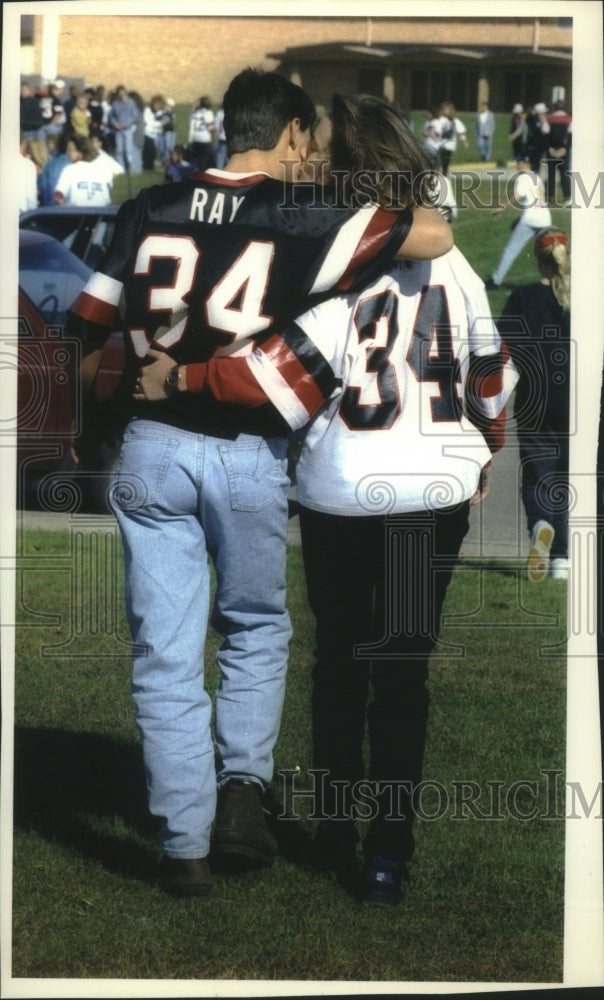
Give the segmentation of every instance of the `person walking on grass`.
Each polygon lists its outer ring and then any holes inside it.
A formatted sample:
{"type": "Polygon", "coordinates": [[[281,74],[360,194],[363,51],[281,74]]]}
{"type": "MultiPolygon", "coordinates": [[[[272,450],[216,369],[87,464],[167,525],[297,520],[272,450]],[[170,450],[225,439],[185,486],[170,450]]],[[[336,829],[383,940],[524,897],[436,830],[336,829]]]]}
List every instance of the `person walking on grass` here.
{"type": "Polygon", "coordinates": [[[548,576],[565,582],[569,574],[568,543],[569,440],[570,416],[570,253],[567,233],[549,226],[537,234],[534,243],[534,253],[540,276],[540,281],[516,287],[506,301],[498,326],[501,335],[505,338],[520,374],[514,404],[521,463],[521,492],[530,540],[527,574],[531,582],[538,583],[548,576]]]}
{"type": "MultiPolygon", "coordinates": [[[[375,206],[333,209],[333,199],[318,204],[314,187],[288,188],[287,179],[303,157],[316,111],[308,95],[280,74],[244,70],[231,83],[223,100],[229,157],[225,171],[213,168],[191,182],[150,187],[120,207],[110,250],[73,305],[70,329],[87,343],[81,373],[84,393],[94,378],[104,343],[113,328],[126,329],[125,393],[132,398],[111,498],[125,551],[127,613],[134,643],[133,692],[147,775],[150,811],[161,819],[162,858],[158,877],[165,890],[181,895],[206,895],[211,887],[210,848],[216,863],[252,867],[271,865],[277,849],[261,801],[271,778],[283,699],[291,627],[285,603],[285,565],[288,509],[287,424],[269,408],[248,409],[208,400],[201,405],[187,393],[182,367],[219,354],[251,350],[257,340],[339,289],[364,287],[398,255],[437,257],[453,245],[449,228],[436,210],[425,208],[395,214],[375,206]],[[204,688],[204,646],[210,610],[210,561],[214,564],[218,584],[210,619],[223,640],[217,656],[220,673],[212,734],[212,702],[204,688]],[[155,351],[170,356],[160,398],[150,395],[138,372],[155,351]]],[[[86,441],[74,439],[74,452],[84,454],[86,441]]]]}
{"type": "MultiPolygon", "coordinates": [[[[403,261],[361,292],[333,297],[270,336],[245,357],[224,357],[185,367],[181,375],[191,401],[201,407],[208,396],[257,408],[272,404],[293,432],[303,434],[296,472],[303,552],[310,606],[316,618],[316,657],[312,687],[313,765],[317,778],[313,813],[321,818],[314,843],[315,863],[336,873],[364,904],[385,908],[401,903],[414,850],[413,795],[420,781],[428,718],[428,660],[438,638],[442,606],[468,524],[470,506],[485,498],[489,490],[491,455],[503,445],[505,404],[517,377],[491,317],[484,284],[455,247],[436,261],[403,261]],[[357,794],[379,789],[357,872],[357,794]],[[388,540],[398,539],[406,554],[399,567],[387,563],[388,540]],[[367,774],[362,756],[366,719],[369,725],[370,760],[367,774]],[[399,622],[398,636],[391,633],[392,617],[399,622]]],[[[439,177],[432,173],[419,144],[388,104],[375,98],[334,95],[331,113],[316,127],[303,170],[311,181],[326,183],[337,176],[344,204],[354,198],[357,171],[368,185],[373,178],[375,199],[393,208],[392,179],[399,172],[396,207],[405,212],[417,195],[410,177],[430,178],[437,198],[439,177]]],[[[141,371],[141,379],[161,394],[166,361],[156,354],[154,363],[141,371]]]]}
{"type": "MultiPolygon", "coordinates": [[[[512,265],[524,248],[539,230],[552,224],[551,213],[545,200],[542,182],[538,175],[532,172],[529,158],[523,158],[518,164],[518,171],[515,177],[513,195],[509,203],[512,207],[521,209],[521,214],[511,223],[511,232],[497,265],[491,276],[485,280],[486,289],[492,290],[500,286],[512,265]]],[[[502,214],[506,206],[494,209],[492,215],[497,216],[502,214]]]]}

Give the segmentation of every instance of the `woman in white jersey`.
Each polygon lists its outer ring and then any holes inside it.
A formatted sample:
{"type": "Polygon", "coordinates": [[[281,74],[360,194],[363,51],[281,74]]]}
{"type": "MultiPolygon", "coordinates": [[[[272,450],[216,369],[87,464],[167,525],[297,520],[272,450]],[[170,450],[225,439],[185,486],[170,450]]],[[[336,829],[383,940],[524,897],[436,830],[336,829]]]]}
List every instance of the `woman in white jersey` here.
{"type": "MultiPolygon", "coordinates": [[[[312,698],[314,768],[329,771],[322,803],[326,815],[336,815],[337,791],[346,788],[343,813],[349,819],[322,822],[319,842],[337,863],[355,862],[355,816],[373,818],[365,842],[361,894],[364,903],[386,906],[400,902],[413,849],[413,791],[420,782],[428,713],[428,660],[438,636],[442,606],[468,522],[469,506],[488,493],[486,478],[492,452],[503,443],[501,420],[505,396],[500,338],[493,323],[483,284],[456,248],[439,260],[406,264],[380,279],[360,297],[331,299],[297,321],[343,383],[309,424],[297,465],[297,496],[301,506],[301,531],[309,598],[318,626],[312,698]],[[367,770],[362,754],[366,720],[369,728],[370,761],[367,770]]],[[[410,141],[386,104],[349,102],[348,127],[365,138],[374,122],[373,148],[397,150],[402,164],[410,141]]],[[[350,165],[352,171],[365,168],[362,145],[350,165]]]]}
{"type": "Polygon", "coordinates": [[[200,98],[189,118],[188,150],[191,160],[196,163],[199,170],[204,170],[211,165],[213,154],[213,138],[215,126],[214,113],[212,109],[210,97],[206,95],[200,98]]]}
{"type": "MultiPolygon", "coordinates": [[[[254,407],[273,402],[294,432],[311,421],[302,444],[297,469],[297,490],[309,600],[318,627],[312,698],[315,816],[322,817],[315,842],[320,862],[347,876],[356,870],[357,834],[355,819],[372,815],[358,891],[364,903],[387,907],[401,902],[407,862],[413,853],[413,791],[420,782],[428,712],[428,659],[437,639],[443,601],[468,523],[469,506],[487,494],[490,454],[503,444],[502,412],[507,394],[501,341],[491,317],[483,283],[456,249],[436,261],[410,262],[379,279],[361,295],[341,296],[320,304],[247,356],[179,367],[179,381],[189,391],[207,392],[254,407]],[[361,751],[368,718],[371,758],[367,772],[361,751]]],[[[309,157],[312,179],[323,182],[337,171],[343,199],[349,202],[374,182],[373,198],[394,207],[412,206],[419,192],[411,177],[433,177],[418,143],[392,109],[379,99],[335,96],[332,114],[316,127],[309,157]],[[394,179],[399,205],[391,203],[394,179]]],[[[141,372],[142,391],[150,398],[153,366],[141,372]]]]}

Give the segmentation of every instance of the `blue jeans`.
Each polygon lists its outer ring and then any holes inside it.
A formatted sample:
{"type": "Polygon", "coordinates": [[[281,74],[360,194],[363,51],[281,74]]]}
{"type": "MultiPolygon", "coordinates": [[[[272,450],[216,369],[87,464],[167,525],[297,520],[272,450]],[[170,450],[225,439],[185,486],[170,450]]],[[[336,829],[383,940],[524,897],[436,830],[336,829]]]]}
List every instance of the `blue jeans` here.
{"type": "Polygon", "coordinates": [[[163,852],[170,857],[193,858],[207,856],[218,786],[234,775],[265,785],[272,779],[274,745],[277,738],[284,694],[290,625],[285,603],[285,576],[287,521],[286,439],[241,435],[234,441],[193,433],[153,421],[133,419],[126,430],[112,492],[112,502],[122,535],[125,557],[127,614],[134,644],[132,689],[145,764],[150,812],[161,818],[163,852]],[[215,704],[215,745],[211,730],[212,702],[204,687],[204,650],[210,606],[210,558],[216,568],[217,585],[211,622],[224,640],[217,655],[220,678],[215,704]],[[215,764],[215,746],[221,761],[215,764]]]}
{"type": "Polygon", "coordinates": [[[133,165],[134,147],[134,126],[128,126],[127,128],[115,131],[115,150],[117,159],[126,170],[131,169],[133,165]]]}
{"type": "Polygon", "coordinates": [[[477,148],[482,161],[486,161],[491,160],[493,140],[492,136],[487,136],[479,135],[476,139],[477,148]]]}

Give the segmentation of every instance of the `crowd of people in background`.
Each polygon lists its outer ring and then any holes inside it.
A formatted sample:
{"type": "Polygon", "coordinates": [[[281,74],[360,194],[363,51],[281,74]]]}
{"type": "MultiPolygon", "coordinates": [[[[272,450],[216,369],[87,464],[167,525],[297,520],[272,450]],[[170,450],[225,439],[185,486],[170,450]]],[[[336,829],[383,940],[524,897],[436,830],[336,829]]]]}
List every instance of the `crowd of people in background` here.
{"type": "MultiPolygon", "coordinates": [[[[554,200],[557,175],[565,201],[570,199],[570,180],[572,141],[572,118],[563,101],[557,100],[551,110],[542,102],[537,102],[526,111],[521,102],[513,105],[509,129],[510,157],[516,164],[528,162],[533,173],[540,173],[543,163],[546,189],[546,200],[554,200]]],[[[445,100],[439,109],[426,110],[426,119],[422,129],[424,150],[436,167],[446,176],[459,140],[468,149],[467,130],[451,102],[445,100]]],[[[487,101],[482,101],[475,122],[475,136],[476,148],[481,162],[491,162],[495,132],[495,116],[487,101]]]]}
{"type": "Polygon", "coordinates": [[[113,178],[127,171],[134,176],[146,171],[163,170],[165,182],[179,181],[211,165],[222,167],[226,161],[226,138],[224,133],[222,109],[214,110],[210,95],[204,95],[195,102],[189,118],[186,145],[177,144],[175,100],[158,93],[145,101],[139,93],[121,84],[109,92],[103,85],[80,88],[58,79],[47,87],[35,89],[28,81],[22,82],[20,105],[21,156],[28,161],[28,166],[24,167],[20,211],[53,204],[110,204],[113,178]],[[80,163],[96,166],[78,167],[81,182],[85,176],[91,181],[68,191],[58,184],[62,169],[73,164],[75,158],[80,163]]]}
{"type": "Polygon", "coordinates": [[[572,118],[563,101],[557,100],[551,110],[542,102],[537,102],[526,111],[521,103],[517,103],[513,106],[510,127],[509,139],[512,145],[512,157],[518,164],[527,162],[534,173],[539,174],[544,164],[545,201],[554,201],[557,175],[559,176],[564,202],[570,202],[571,190],[572,118]]]}
{"type": "MultiPolygon", "coordinates": [[[[84,163],[93,162],[100,150],[118,163],[111,177],[125,171],[134,175],[161,168],[166,182],[182,180],[210,166],[224,167],[227,157],[222,108],[216,109],[207,93],[195,101],[188,118],[185,144],[177,144],[175,101],[157,93],[146,102],[138,92],[120,84],[110,92],[102,85],[80,89],[57,79],[47,87],[35,89],[28,81],[22,82],[20,117],[22,155],[35,163],[37,191],[33,194],[33,169],[24,168],[24,185],[28,194],[22,198],[21,210],[68,200],[55,198],[52,181],[59,179],[58,165],[67,166],[67,142],[75,136],[91,141],[81,157],[84,163]]],[[[569,200],[572,138],[572,118],[561,101],[557,101],[551,110],[541,101],[526,110],[520,102],[513,105],[509,135],[511,159],[519,165],[528,162],[533,173],[539,174],[544,164],[545,201],[553,200],[558,177],[565,202],[569,200]]],[[[468,131],[451,101],[444,101],[438,108],[428,110],[422,130],[422,146],[435,168],[446,178],[458,146],[469,148],[468,131]]],[[[483,100],[475,119],[475,143],[479,160],[484,163],[491,162],[495,132],[495,117],[487,102],[483,100]]],[[[414,127],[410,114],[401,110],[400,116],[413,131],[414,127]]],[[[92,196],[99,204],[100,192],[95,188],[92,196]]]]}

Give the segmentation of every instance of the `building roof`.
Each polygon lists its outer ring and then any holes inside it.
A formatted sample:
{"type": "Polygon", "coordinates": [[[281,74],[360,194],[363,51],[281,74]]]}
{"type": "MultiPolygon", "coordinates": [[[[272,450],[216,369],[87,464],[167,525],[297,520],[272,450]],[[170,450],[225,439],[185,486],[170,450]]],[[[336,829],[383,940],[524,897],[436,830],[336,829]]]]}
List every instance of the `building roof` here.
{"type": "Polygon", "coordinates": [[[267,53],[270,57],[286,63],[291,61],[308,62],[318,59],[347,60],[352,56],[375,62],[386,61],[395,64],[404,61],[438,62],[444,58],[453,58],[460,62],[483,62],[508,64],[529,61],[533,64],[558,62],[571,63],[573,51],[568,47],[537,49],[526,47],[467,45],[460,47],[429,44],[379,43],[366,46],[357,42],[339,42],[289,47],[282,51],[267,53]]]}

